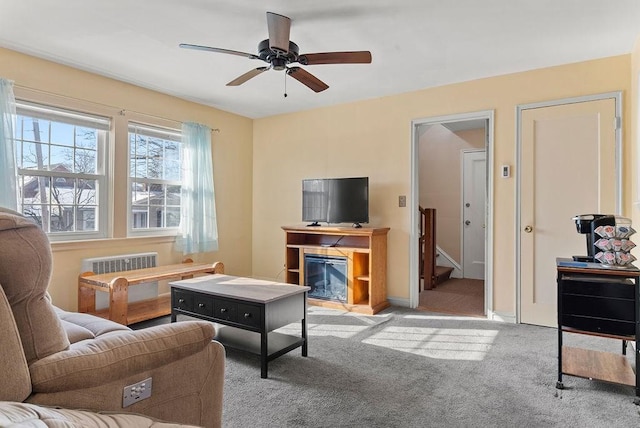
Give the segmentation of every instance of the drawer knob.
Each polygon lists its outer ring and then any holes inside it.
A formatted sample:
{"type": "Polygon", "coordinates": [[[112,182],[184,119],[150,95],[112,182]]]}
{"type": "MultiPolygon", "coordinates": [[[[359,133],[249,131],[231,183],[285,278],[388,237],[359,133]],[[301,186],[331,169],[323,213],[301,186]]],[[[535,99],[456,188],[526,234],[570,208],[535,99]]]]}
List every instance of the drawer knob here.
{"type": "Polygon", "coordinates": [[[179,298],[181,299],[178,299],[178,303],[184,303],[184,299],[183,298],[179,298]]]}
{"type": "Polygon", "coordinates": [[[199,303],[198,306],[200,308],[204,308],[205,306],[205,304],[203,303],[199,303]]]}
{"type": "Polygon", "coordinates": [[[244,316],[244,318],[251,318],[251,313],[245,313],[244,316]]]}
{"type": "Polygon", "coordinates": [[[222,313],[226,313],[227,311],[227,309],[225,308],[221,308],[220,312],[222,313]]]}

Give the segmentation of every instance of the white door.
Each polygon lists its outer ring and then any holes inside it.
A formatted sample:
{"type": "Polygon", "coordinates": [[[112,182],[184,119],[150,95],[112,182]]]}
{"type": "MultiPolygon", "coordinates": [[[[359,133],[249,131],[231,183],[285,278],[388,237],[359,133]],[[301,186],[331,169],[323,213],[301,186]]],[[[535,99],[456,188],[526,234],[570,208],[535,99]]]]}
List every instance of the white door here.
{"type": "Polygon", "coordinates": [[[602,213],[611,214],[616,210],[615,99],[607,99],[523,110],[521,115],[520,218],[520,322],[546,326],[557,326],[556,257],[568,257],[586,254],[586,236],[578,234],[571,218],[578,214],[602,213]]]}
{"type": "Polygon", "coordinates": [[[486,227],[485,223],[486,193],[486,152],[482,151],[462,151],[462,158],[462,181],[463,185],[462,198],[462,246],[463,278],[484,280],[485,274],[485,235],[486,227]]]}

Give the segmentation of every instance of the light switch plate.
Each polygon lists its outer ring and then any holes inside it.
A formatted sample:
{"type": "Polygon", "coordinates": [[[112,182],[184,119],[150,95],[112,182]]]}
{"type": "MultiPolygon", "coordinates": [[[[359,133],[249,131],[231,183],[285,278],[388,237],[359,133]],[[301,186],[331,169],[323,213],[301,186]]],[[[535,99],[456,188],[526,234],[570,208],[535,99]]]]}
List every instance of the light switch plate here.
{"type": "Polygon", "coordinates": [[[404,195],[400,195],[399,198],[399,207],[406,207],[406,196],[404,195]]]}

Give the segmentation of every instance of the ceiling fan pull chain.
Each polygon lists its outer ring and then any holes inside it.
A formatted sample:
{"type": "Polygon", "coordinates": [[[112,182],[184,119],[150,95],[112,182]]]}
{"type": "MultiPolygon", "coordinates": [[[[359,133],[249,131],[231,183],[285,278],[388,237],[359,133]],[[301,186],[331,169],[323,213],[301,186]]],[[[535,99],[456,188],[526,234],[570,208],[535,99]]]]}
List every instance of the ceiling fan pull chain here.
{"type": "Polygon", "coordinates": [[[287,95],[288,97],[287,92],[286,86],[287,82],[287,78],[288,70],[286,70],[284,74],[284,96],[286,99],[287,95]]]}

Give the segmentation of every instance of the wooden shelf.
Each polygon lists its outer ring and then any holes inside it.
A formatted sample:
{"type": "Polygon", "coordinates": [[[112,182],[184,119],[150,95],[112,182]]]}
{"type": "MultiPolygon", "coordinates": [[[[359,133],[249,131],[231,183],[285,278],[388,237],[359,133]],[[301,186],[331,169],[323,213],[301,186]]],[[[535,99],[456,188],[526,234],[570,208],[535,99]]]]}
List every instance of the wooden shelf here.
{"type": "MultiPolygon", "coordinates": [[[[129,303],[126,322],[126,325],[134,324],[142,321],[172,314],[171,313],[171,304],[170,293],[160,295],[156,298],[129,303]]],[[[109,319],[109,308],[105,308],[91,313],[91,314],[105,319],[109,319]]]]}
{"type": "Polygon", "coordinates": [[[635,341],[635,336],[631,335],[618,335],[593,332],[577,329],[569,327],[563,326],[562,331],[570,333],[575,333],[607,338],[623,340],[630,341],[635,341]]]}
{"type": "Polygon", "coordinates": [[[608,382],[635,386],[636,382],[634,371],[626,356],[606,352],[562,346],[562,372],[565,374],[608,382]]]}
{"type": "Polygon", "coordinates": [[[282,227],[286,234],[285,245],[285,258],[286,282],[305,286],[305,255],[337,256],[346,258],[347,266],[347,302],[310,298],[308,300],[310,305],[334,308],[366,314],[374,314],[390,306],[387,300],[386,289],[387,263],[387,235],[390,228],[308,227],[282,227]]]}
{"type": "Polygon", "coordinates": [[[370,253],[370,248],[347,246],[335,245],[308,245],[292,244],[288,244],[286,248],[305,249],[312,249],[314,250],[319,248],[329,250],[334,250],[346,252],[370,253]]]}

